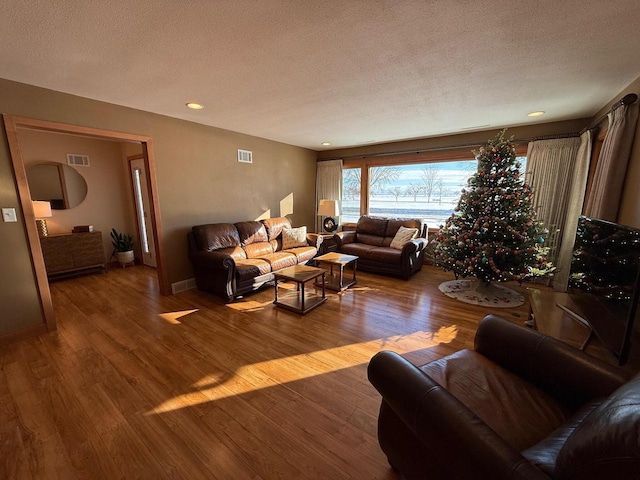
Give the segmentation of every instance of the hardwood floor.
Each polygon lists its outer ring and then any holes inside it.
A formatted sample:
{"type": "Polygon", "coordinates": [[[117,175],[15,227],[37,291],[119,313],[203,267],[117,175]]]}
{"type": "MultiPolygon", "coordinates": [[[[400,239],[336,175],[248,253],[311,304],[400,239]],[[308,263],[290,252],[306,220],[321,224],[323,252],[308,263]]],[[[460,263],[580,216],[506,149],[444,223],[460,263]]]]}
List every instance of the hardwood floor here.
{"type": "Polygon", "coordinates": [[[0,351],[0,479],[88,478],[93,479],[139,478],[144,479],[397,479],[377,445],[376,426],[380,397],[366,379],[367,362],[378,350],[391,349],[406,355],[413,363],[424,363],[463,348],[471,348],[478,321],[491,312],[521,323],[527,318],[528,305],[510,309],[493,309],[464,304],[440,294],[438,284],[453,277],[429,265],[408,281],[359,272],[358,284],[341,294],[329,293],[327,302],[303,317],[273,306],[273,289],[267,288],[227,306],[214,296],[193,290],[168,297],[160,297],[154,270],[140,266],[51,283],[58,331],[5,346],[0,351]]]}

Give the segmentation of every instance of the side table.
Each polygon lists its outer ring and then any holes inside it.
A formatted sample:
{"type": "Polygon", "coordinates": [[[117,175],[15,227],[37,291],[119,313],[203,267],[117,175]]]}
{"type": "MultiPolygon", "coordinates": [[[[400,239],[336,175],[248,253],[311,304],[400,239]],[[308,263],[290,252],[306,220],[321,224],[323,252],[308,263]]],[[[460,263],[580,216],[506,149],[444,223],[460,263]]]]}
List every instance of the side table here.
{"type": "Polygon", "coordinates": [[[356,283],[356,279],[357,261],[359,257],[353,255],[349,255],[338,253],[328,253],[315,258],[316,264],[319,266],[323,264],[329,264],[329,275],[327,279],[326,288],[338,292],[345,290],[356,283]],[[350,279],[344,279],[344,273],[345,268],[352,269],[352,275],[350,279]],[[334,273],[334,267],[336,270],[334,273]]]}
{"type": "Polygon", "coordinates": [[[326,301],[325,282],[325,271],[319,268],[302,265],[295,266],[283,269],[274,273],[274,278],[275,298],[273,303],[278,306],[303,315],[320,305],[326,301]],[[280,282],[291,282],[296,284],[296,290],[283,296],[279,296],[278,286],[280,282]],[[315,280],[314,285],[322,288],[322,295],[320,296],[313,292],[305,292],[305,283],[315,280]],[[318,278],[321,277],[320,284],[318,278]]]}
{"type": "Polygon", "coordinates": [[[309,243],[316,247],[318,251],[318,255],[323,255],[327,253],[337,251],[337,245],[334,239],[334,234],[321,234],[311,233],[307,235],[307,239],[309,243]]]}

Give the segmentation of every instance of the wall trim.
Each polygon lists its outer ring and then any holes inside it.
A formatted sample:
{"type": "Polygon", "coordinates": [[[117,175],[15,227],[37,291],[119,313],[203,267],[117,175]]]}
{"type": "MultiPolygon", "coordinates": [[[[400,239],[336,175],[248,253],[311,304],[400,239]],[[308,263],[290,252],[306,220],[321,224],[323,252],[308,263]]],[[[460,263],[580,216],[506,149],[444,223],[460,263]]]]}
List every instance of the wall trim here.
{"type": "Polygon", "coordinates": [[[188,290],[197,288],[196,279],[194,278],[190,278],[185,280],[173,283],[171,284],[172,293],[175,294],[188,290]]]}

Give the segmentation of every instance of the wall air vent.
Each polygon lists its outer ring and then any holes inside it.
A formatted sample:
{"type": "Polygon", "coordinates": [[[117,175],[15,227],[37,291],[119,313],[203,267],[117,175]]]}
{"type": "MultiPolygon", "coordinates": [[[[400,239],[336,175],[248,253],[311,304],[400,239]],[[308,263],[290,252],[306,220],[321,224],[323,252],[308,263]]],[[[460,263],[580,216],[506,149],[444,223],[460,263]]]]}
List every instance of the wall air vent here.
{"type": "Polygon", "coordinates": [[[89,167],[90,163],[88,155],[76,154],[67,154],[67,161],[68,165],[77,166],[82,166],[89,167]]]}
{"type": "Polygon", "coordinates": [[[237,158],[238,162],[243,163],[252,163],[252,152],[247,150],[238,149],[237,158]]]}

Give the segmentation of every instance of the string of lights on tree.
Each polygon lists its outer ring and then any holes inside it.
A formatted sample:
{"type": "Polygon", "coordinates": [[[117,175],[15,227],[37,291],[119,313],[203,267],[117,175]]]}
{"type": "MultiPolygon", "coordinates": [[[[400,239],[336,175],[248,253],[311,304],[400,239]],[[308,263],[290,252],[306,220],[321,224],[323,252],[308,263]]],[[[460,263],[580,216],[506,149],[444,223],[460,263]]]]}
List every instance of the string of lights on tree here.
{"type": "Polygon", "coordinates": [[[521,281],[526,277],[547,275],[555,269],[547,259],[548,248],[543,246],[548,231],[542,222],[538,221],[532,203],[533,191],[521,178],[520,164],[516,159],[516,149],[511,139],[504,139],[504,130],[474,153],[478,162],[478,171],[468,179],[467,186],[462,190],[460,199],[453,213],[439,231],[436,249],[436,262],[446,271],[453,271],[456,277],[475,277],[487,284],[493,281],[503,282],[512,280],[521,281]]]}

